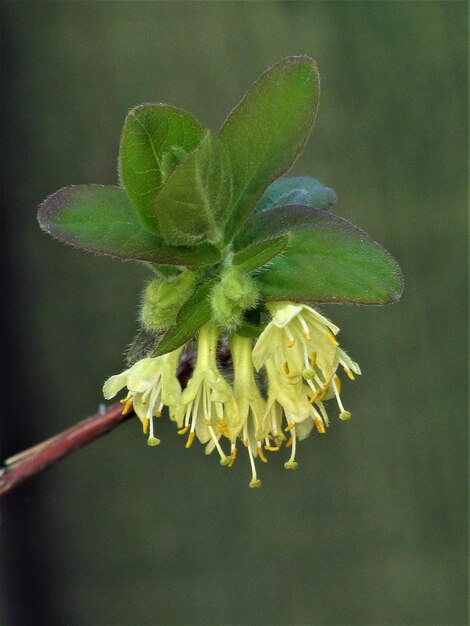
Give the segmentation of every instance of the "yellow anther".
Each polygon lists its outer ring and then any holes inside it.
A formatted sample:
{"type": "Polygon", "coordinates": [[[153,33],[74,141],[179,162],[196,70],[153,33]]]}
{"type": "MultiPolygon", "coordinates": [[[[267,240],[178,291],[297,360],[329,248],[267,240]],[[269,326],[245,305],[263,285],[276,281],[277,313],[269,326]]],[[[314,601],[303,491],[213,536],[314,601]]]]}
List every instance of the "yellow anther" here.
{"type": "Polygon", "coordinates": [[[242,441],[245,447],[248,448],[249,443],[248,439],[243,439],[242,441]]]}
{"type": "Polygon", "coordinates": [[[193,431],[194,432],[190,432],[187,442],[185,446],[186,448],[190,448],[194,441],[195,437],[195,432],[193,431]]]}
{"type": "Polygon", "coordinates": [[[257,451],[260,458],[264,463],[267,463],[267,459],[261,447],[257,447],[257,451]]]}
{"type": "Polygon", "coordinates": [[[314,422],[318,432],[322,434],[326,433],[325,428],[323,421],[318,417],[314,417],[314,422]]]}
{"type": "Polygon", "coordinates": [[[339,377],[335,375],[334,380],[336,387],[338,393],[341,393],[341,381],[339,377]]]}
{"type": "Polygon", "coordinates": [[[186,426],[182,428],[177,431],[179,435],[183,435],[187,433],[190,427],[188,424],[187,426],[186,426]]]}
{"type": "Polygon", "coordinates": [[[237,452],[238,450],[236,446],[232,451],[230,456],[228,466],[231,467],[235,461],[237,456],[237,452]]]}
{"type": "Polygon", "coordinates": [[[144,418],[142,422],[142,425],[143,433],[146,434],[148,433],[150,421],[148,418],[144,418]]]}
{"type": "Polygon", "coordinates": [[[204,420],[205,425],[209,427],[212,425],[212,421],[209,419],[205,419],[207,420],[204,420]]]}
{"type": "Polygon", "coordinates": [[[335,346],[339,346],[339,343],[331,332],[327,332],[326,335],[326,336],[335,346]]]}
{"type": "Polygon", "coordinates": [[[144,397],[141,398],[141,403],[144,405],[148,404],[147,403],[147,399],[144,397]]]}
{"type": "Polygon", "coordinates": [[[317,353],[313,351],[310,355],[309,358],[312,369],[315,365],[317,357],[317,353]]]}
{"type": "Polygon", "coordinates": [[[287,448],[291,446],[292,446],[293,441],[293,437],[291,436],[285,444],[285,448],[286,446],[287,448]]]}
{"type": "Polygon", "coordinates": [[[343,368],[345,372],[349,378],[351,380],[355,380],[355,376],[354,375],[349,368],[345,367],[343,367],[343,368]]]}
{"type": "Polygon", "coordinates": [[[279,451],[280,448],[277,446],[265,446],[265,450],[267,450],[271,452],[274,452],[279,451]]]}
{"type": "Polygon", "coordinates": [[[317,389],[312,395],[309,401],[312,405],[320,396],[323,392],[319,389],[317,389]]]}
{"type": "Polygon", "coordinates": [[[292,348],[294,346],[295,342],[295,338],[293,337],[288,341],[287,346],[288,348],[292,348]]]}
{"type": "Polygon", "coordinates": [[[310,333],[308,331],[304,330],[305,331],[302,331],[304,336],[306,340],[310,341],[311,339],[310,333]]]}
{"type": "Polygon", "coordinates": [[[283,365],[284,372],[287,374],[285,375],[289,375],[289,366],[287,361],[285,361],[283,365]]]}
{"type": "Polygon", "coordinates": [[[129,393],[125,396],[127,397],[122,398],[119,402],[122,404],[128,403],[126,402],[131,398],[131,394],[129,393]]]}
{"type": "Polygon", "coordinates": [[[294,428],[296,424],[295,422],[292,422],[287,425],[287,426],[284,430],[286,431],[284,432],[288,432],[294,428]]]}
{"type": "Polygon", "coordinates": [[[162,415],[161,411],[157,410],[155,413],[155,417],[157,418],[161,417],[161,413],[162,415]]]}
{"type": "Polygon", "coordinates": [[[127,400],[123,410],[122,413],[122,415],[126,415],[131,410],[133,403],[133,399],[131,398],[127,400]]]}

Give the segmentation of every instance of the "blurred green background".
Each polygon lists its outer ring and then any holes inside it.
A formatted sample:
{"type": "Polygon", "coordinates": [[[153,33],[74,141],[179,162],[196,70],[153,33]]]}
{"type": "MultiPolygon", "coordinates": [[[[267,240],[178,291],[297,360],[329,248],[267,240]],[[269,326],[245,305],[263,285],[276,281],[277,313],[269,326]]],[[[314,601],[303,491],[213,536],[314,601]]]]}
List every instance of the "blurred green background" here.
{"type": "Polygon", "coordinates": [[[268,66],[286,55],[308,53],[317,60],[322,78],[321,106],[314,133],[293,173],[314,175],[339,193],[335,212],[366,230],[399,260],[405,276],[405,293],[400,304],[384,308],[326,306],[324,310],[342,329],[343,343],[363,369],[363,376],[344,393],[354,418],[345,424],[335,420],[326,437],[311,437],[300,445],[299,472],[285,472],[279,456],[262,468],[263,489],[250,491],[248,462],[239,462],[228,472],[198,446],[186,451],[170,423],[159,426],[163,445],[151,450],[133,420],[33,480],[2,503],[3,623],[7,624],[124,625],[321,625],[457,625],[466,624],[467,560],[466,372],[467,12],[467,2],[2,2],[2,144],[4,174],[3,213],[6,260],[2,285],[5,319],[3,331],[9,375],[3,403],[2,458],[66,428],[98,408],[103,380],[123,367],[122,352],[134,333],[138,296],[147,275],[144,268],[90,255],[61,245],[39,231],[35,206],[62,185],[87,183],[115,184],[119,132],[128,109],[141,102],[168,102],[187,109],[215,131],[252,81],[268,66]]]}

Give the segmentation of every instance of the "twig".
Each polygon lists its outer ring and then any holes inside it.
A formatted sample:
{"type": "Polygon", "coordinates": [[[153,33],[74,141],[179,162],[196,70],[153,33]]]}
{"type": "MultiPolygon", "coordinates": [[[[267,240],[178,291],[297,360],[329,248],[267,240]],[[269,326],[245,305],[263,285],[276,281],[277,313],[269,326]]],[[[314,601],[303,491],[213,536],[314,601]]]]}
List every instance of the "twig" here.
{"type": "Polygon", "coordinates": [[[120,402],[112,405],[105,410],[89,417],[52,438],[8,459],[5,463],[5,467],[0,470],[0,497],[12,490],[28,479],[71,453],[112,430],[121,423],[134,416],[133,412],[122,415],[123,406],[120,402]]]}

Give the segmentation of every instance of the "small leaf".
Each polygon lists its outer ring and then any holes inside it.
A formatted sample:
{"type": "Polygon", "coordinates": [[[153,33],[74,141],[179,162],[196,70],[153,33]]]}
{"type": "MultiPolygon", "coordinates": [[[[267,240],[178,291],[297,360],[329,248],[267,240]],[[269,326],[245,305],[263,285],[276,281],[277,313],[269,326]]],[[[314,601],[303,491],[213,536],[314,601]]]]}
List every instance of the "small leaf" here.
{"type": "Polygon", "coordinates": [[[179,313],[176,324],[167,331],[152,356],[159,356],[175,350],[193,338],[201,326],[208,322],[211,317],[211,307],[209,297],[210,293],[217,281],[211,279],[200,286],[182,308],[179,313]]]}
{"type": "Polygon", "coordinates": [[[269,186],[256,206],[256,211],[261,211],[278,206],[298,205],[307,206],[318,209],[327,210],[336,203],[337,197],[334,190],[325,186],[315,178],[306,176],[304,177],[292,177],[282,178],[275,181],[269,186]]]}
{"type": "Polygon", "coordinates": [[[251,87],[240,103],[231,113],[221,129],[220,137],[229,152],[234,182],[233,206],[226,232],[227,243],[237,233],[270,182],[277,178],[290,167],[300,152],[310,133],[318,106],[319,88],[319,77],[316,64],[310,57],[287,57],[266,71],[251,87]]]}
{"type": "Polygon", "coordinates": [[[131,110],[126,119],[122,132],[119,157],[119,170],[122,183],[143,224],[152,231],[158,233],[158,225],[152,205],[153,199],[163,185],[165,180],[174,168],[185,155],[195,149],[202,139],[203,131],[198,121],[190,114],[182,110],[164,104],[144,104],[131,110]]]}
{"type": "Polygon", "coordinates": [[[251,242],[282,234],[290,233],[289,242],[284,252],[273,259],[266,270],[257,275],[256,280],[264,300],[289,300],[305,302],[370,304],[386,304],[399,300],[403,287],[402,276],[396,260],[364,232],[343,219],[324,211],[301,206],[289,206],[270,209],[253,215],[247,223],[245,229],[235,242],[235,249],[246,247],[251,242]]]}
{"type": "Polygon", "coordinates": [[[40,207],[38,217],[41,227],[54,237],[67,243],[86,250],[121,258],[160,264],[181,265],[193,267],[215,264],[220,261],[220,252],[208,244],[203,244],[194,248],[170,247],[159,237],[151,233],[143,227],[125,192],[121,188],[96,185],[72,186],[61,189],[45,200],[40,207]]]}
{"type": "Polygon", "coordinates": [[[223,240],[223,232],[231,202],[232,192],[232,178],[227,154],[220,140],[208,131],[200,145],[174,170],[155,199],[153,204],[162,236],[170,245],[193,245],[202,241],[219,242],[223,240]]]}
{"type": "Polygon", "coordinates": [[[233,262],[238,268],[245,272],[250,272],[263,266],[284,250],[289,240],[288,234],[283,236],[255,243],[240,251],[234,255],[233,262]]]}

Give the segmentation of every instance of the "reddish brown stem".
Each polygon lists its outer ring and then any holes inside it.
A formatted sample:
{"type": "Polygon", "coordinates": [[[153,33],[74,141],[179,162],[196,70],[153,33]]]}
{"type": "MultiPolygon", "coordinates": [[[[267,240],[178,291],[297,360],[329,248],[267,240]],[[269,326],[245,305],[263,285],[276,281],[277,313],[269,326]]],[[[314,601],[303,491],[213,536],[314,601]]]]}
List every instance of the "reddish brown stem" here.
{"type": "Polygon", "coordinates": [[[123,406],[120,402],[110,406],[104,411],[91,416],[50,439],[8,459],[4,468],[0,469],[0,496],[4,495],[18,486],[26,480],[71,453],[112,430],[120,424],[134,415],[132,411],[126,415],[122,415],[123,406]]]}

